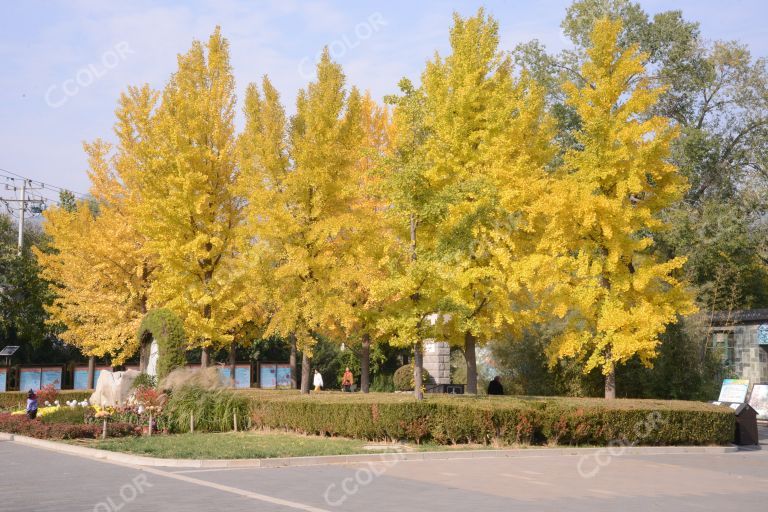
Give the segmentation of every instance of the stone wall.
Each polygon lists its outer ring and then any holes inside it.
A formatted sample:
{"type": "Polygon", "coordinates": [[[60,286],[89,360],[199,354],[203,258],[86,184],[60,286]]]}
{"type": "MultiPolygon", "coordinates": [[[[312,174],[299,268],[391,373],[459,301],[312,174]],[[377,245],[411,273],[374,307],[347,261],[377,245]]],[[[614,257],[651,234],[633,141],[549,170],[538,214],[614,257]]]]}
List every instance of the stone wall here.
{"type": "Polygon", "coordinates": [[[757,339],[758,324],[745,324],[747,325],[724,326],[713,327],[714,337],[721,333],[725,334],[732,333],[733,337],[733,348],[730,366],[739,378],[748,379],[751,384],[758,383],[768,383],[768,346],[758,344],[757,339]]]}
{"type": "Polygon", "coordinates": [[[430,378],[430,384],[451,384],[450,363],[450,345],[446,342],[439,342],[432,340],[425,340],[424,345],[424,350],[423,367],[429,372],[430,378]]]}

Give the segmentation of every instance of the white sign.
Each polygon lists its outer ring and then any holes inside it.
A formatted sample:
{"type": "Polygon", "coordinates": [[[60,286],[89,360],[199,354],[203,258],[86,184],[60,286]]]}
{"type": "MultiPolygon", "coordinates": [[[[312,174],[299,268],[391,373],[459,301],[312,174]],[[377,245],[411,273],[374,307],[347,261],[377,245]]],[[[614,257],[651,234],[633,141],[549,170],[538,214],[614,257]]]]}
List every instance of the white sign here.
{"type": "Polygon", "coordinates": [[[768,384],[755,384],[750,395],[749,405],[757,411],[758,417],[760,419],[764,419],[768,420],[768,384]]]}
{"type": "Polygon", "coordinates": [[[722,402],[745,403],[749,385],[749,380],[733,379],[724,379],[718,401],[722,402]]]}

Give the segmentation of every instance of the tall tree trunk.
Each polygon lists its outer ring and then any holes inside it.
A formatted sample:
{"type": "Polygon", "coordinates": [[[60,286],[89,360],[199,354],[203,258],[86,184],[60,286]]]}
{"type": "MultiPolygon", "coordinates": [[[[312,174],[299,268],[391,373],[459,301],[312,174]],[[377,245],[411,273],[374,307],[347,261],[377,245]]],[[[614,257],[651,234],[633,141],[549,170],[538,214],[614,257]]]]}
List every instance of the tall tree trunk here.
{"type": "Polygon", "coordinates": [[[208,347],[203,347],[201,353],[201,369],[204,369],[208,367],[209,363],[209,354],[208,347]]]}
{"type": "Polygon", "coordinates": [[[423,381],[422,377],[423,373],[423,351],[422,342],[418,341],[414,347],[414,395],[417,400],[423,400],[423,390],[422,392],[423,381]]]}
{"type": "Polygon", "coordinates": [[[291,335],[289,340],[290,344],[290,350],[289,363],[290,369],[291,389],[298,389],[297,376],[297,356],[296,339],[294,335],[291,335]]]}
{"type": "Polygon", "coordinates": [[[605,399],[615,399],[616,397],[615,367],[612,367],[609,374],[605,376],[605,399]]]}
{"type": "Polygon", "coordinates": [[[236,342],[233,341],[230,347],[229,354],[229,360],[230,372],[232,387],[236,388],[235,376],[236,364],[236,342]]]}
{"type": "Polygon", "coordinates": [[[360,359],[361,367],[360,385],[362,393],[368,393],[370,385],[370,337],[368,334],[364,334],[362,340],[362,347],[360,359]]]}
{"type": "Polygon", "coordinates": [[[309,394],[310,386],[310,359],[306,352],[302,352],[302,358],[301,381],[301,394],[309,394]]]}
{"type": "Polygon", "coordinates": [[[467,381],[466,386],[466,393],[471,394],[477,394],[477,369],[475,347],[475,338],[468,330],[465,334],[465,342],[464,351],[466,363],[466,377],[467,381]]]}
{"type": "Polygon", "coordinates": [[[95,389],[95,356],[91,355],[88,360],[87,386],[88,389],[95,389]]]}

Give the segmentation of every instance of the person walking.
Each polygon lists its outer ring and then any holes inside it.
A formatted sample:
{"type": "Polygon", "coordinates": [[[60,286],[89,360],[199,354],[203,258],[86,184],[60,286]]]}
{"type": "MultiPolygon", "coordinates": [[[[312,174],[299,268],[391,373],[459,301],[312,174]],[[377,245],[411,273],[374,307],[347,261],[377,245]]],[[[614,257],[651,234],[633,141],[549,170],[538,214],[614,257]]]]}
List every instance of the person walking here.
{"type": "Polygon", "coordinates": [[[31,388],[28,393],[26,410],[26,414],[29,419],[35,419],[38,411],[38,405],[37,396],[31,388]]]}
{"type": "Polygon", "coordinates": [[[344,392],[351,392],[354,384],[354,378],[352,373],[347,366],[343,375],[342,380],[342,388],[344,392]]]}
{"type": "Polygon", "coordinates": [[[314,391],[319,392],[323,386],[324,385],[322,376],[319,371],[316,369],[314,371],[313,386],[314,384],[314,391]]]}

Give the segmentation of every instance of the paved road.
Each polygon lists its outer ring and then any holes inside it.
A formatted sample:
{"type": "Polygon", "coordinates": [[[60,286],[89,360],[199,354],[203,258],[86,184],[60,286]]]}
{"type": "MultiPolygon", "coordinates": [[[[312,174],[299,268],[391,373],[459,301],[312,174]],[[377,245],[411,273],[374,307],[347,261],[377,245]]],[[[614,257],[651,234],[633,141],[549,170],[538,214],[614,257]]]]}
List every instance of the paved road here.
{"type": "Polygon", "coordinates": [[[93,511],[97,512],[168,511],[190,512],[222,510],[229,512],[250,511],[372,511],[412,510],[449,512],[542,511],[685,511],[764,510],[768,499],[768,442],[762,449],[728,454],[636,455],[602,453],[600,457],[554,456],[507,459],[470,459],[443,461],[398,461],[390,455],[379,463],[279,469],[141,469],[62,454],[0,440],[0,511],[93,511]]]}

